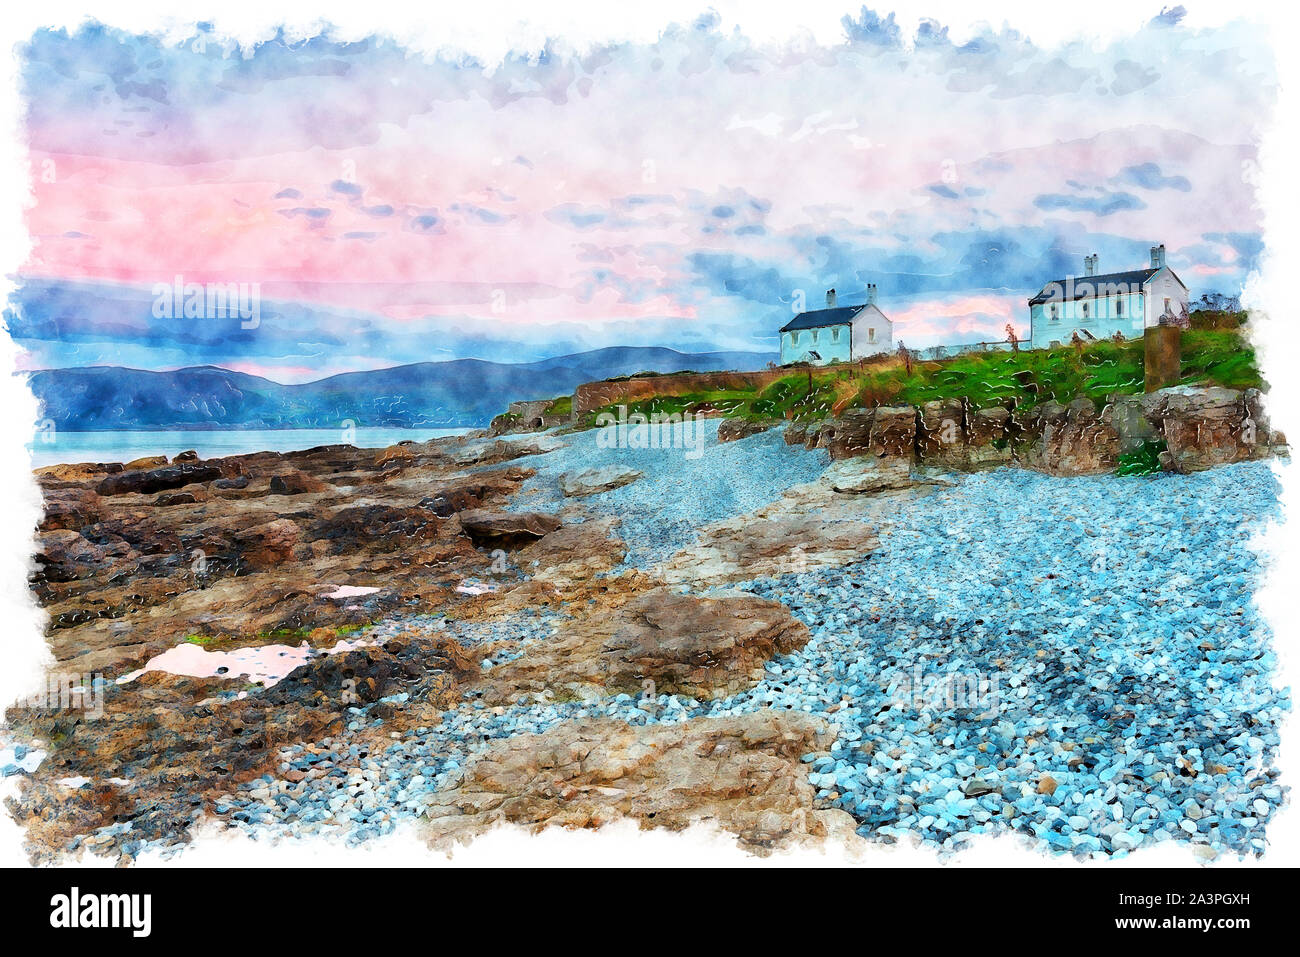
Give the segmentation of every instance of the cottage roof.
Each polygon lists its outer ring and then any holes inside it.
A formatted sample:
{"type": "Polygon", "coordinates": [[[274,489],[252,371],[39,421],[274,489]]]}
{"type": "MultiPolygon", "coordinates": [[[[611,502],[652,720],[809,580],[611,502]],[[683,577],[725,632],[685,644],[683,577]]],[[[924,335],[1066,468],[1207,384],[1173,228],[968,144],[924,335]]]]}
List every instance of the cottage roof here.
{"type": "Polygon", "coordinates": [[[783,333],[789,331],[817,328],[847,324],[862,310],[868,307],[865,303],[851,306],[838,307],[804,312],[797,315],[778,331],[783,333]]]}
{"type": "MultiPolygon", "coordinates": [[[[1049,282],[1032,298],[1028,300],[1029,306],[1051,301],[1075,300],[1111,294],[1123,294],[1124,290],[1139,292],[1152,277],[1167,267],[1162,266],[1102,274],[1070,277],[1049,282]]],[[[1181,285],[1181,281],[1174,273],[1174,277],[1181,285]]]]}

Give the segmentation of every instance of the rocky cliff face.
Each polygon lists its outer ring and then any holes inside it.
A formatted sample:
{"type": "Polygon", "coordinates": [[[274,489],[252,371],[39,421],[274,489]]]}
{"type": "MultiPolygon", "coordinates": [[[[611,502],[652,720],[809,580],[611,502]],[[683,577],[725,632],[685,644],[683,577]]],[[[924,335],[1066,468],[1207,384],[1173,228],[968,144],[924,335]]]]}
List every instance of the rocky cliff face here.
{"type": "Polygon", "coordinates": [[[1183,386],[1142,395],[1120,395],[1100,411],[1089,399],[1079,398],[1067,406],[1050,400],[1024,411],[998,406],[973,410],[965,400],[941,400],[914,406],[888,406],[853,410],[813,423],[793,423],[784,432],[787,443],[827,449],[833,459],[867,456],[912,458],[916,463],[967,471],[1013,465],[1057,475],[1099,474],[1115,470],[1120,454],[1149,441],[1163,441],[1168,449],[1160,460],[1167,470],[1186,473],[1235,462],[1268,457],[1285,449],[1285,437],[1268,425],[1258,390],[1238,391],[1224,388],[1183,386]]]}

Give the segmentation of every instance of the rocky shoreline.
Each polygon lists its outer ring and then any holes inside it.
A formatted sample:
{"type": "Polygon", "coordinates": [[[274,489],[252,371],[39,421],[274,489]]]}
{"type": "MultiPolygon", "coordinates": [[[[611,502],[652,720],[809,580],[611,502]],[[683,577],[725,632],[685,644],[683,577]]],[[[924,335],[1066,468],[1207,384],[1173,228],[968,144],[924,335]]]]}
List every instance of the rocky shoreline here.
{"type": "Polygon", "coordinates": [[[953,852],[983,833],[1013,832],[1051,851],[1114,857],[1166,839],[1189,844],[1199,858],[1263,853],[1266,822],[1287,797],[1272,766],[1286,695],[1272,687],[1269,636],[1250,599],[1260,571],[1248,537],[1278,512],[1268,457],[1283,446],[1252,393],[1184,388],[1123,399],[1104,409],[1042,405],[1028,417],[953,403],[851,411],[812,426],[711,420],[693,446],[669,426],[653,448],[604,447],[594,432],[471,436],[369,450],[332,446],[293,453],[54,467],[37,472],[46,501],[31,589],[47,612],[56,673],[91,681],[101,715],[45,700],[9,708],[4,738],[16,748],[3,772],[22,783],[8,810],[26,827],[32,859],[50,862],[85,850],[129,861],[146,850],[178,848],[206,821],[264,836],[327,834],[359,843],[412,821],[432,845],[464,841],[496,823],[593,827],[624,816],[654,828],[716,823],[758,854],[806,841],[918,841],[953,852]],[[214,655],[252,648],[305,661],[275,679],[137,671],[180,644],[214,655]],[[1165,475],[1122,479],[1110,474],[1125,451],[1159,441],[1165,475]]]}

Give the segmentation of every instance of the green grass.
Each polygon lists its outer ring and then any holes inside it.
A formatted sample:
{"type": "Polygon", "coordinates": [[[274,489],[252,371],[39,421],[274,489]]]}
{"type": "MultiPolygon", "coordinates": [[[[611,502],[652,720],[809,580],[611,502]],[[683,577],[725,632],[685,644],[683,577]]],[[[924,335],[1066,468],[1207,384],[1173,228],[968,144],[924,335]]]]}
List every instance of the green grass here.
{"type": "MultiPolygon", "coordinates": [[[[808,371],[799,369],[761,389],[728,389],[688,393],[623,403],[615,402],[585,415],[579,426],[594,427],[597,415],[607,412],[617,416],[623,404],[630,415],[679,414],[706,412],[751,419],[817,420],[829,415],[838,401],[845,408],[898,404],[918,405],[929,401],[967,398],[975,409],[1015,402],[1023,409],[1052,400],[1065,405],[1080,397],[1089,398],[1101,409],[1112,395],[1141,393],[1144,388],[1144,344],[1138,339],[1118,343],[1108,340],[1094,343],[1076,351],[1075,347],[972,354],[945,361],[913,362],[910,374],[901,361],[878,362],[863,367],[840,365],[808,371]]],[[[1237,331],[1219,330],[1190,330],[1183,334],[1181,384],[1214,384],[1236,389],[1265,388],[1250,344],[1237,331]]]]}
{"type": "Polygon", "coordinates": [[[1152,441],[1148,440],[1132,452],[1122,453],[1118,456],[1118,463],[1114,474],[1121,476],[1143,476],[1157,473],[1162,470],[1158,455],[1166,449],[1165,441],[1152,441]]]}
{"type": "Polygon", "coordinates": [[[553,399],[544,411],[544,415],[549,416],[557,416],[568,417],[572,415],[572,395],[566,395],[553,399]]]}
{"type": "MultiPolygon", "coordinates": [[[[255,636],[256,640],[293,641],[307,640],[316,627],[303,626],[294,628],[278,628],[260,632],[255,636]]],[[[332,627],[331,629],[337,636],[342,637],[359,633],[371,627],[373,623],[352,623],[332,627]]]]}
{"type": "Polygon", "coordinates": [[[185,637],[184,642],[194,644],[205,648],[223,641],[228,640],[223,636],[215,636],[195,634],[190,634],[185,637]]]}
{"type": "Polygon", "coordinates": [[[679,395],[661,396],[637,401],[614,403],[588,413],[583,417],[582,424],[589,428],[595,427],[597,417],[604,413],[620,416],[620,407],[626,406],[626,414],[629,419],[634,415],[642,415],[648,419],[652,416],[716,413],[727,416],[744,414],[745,407],[754,396],[753,390],[734,390],[720,389],[700,392],[690,392],[679,395]]]}

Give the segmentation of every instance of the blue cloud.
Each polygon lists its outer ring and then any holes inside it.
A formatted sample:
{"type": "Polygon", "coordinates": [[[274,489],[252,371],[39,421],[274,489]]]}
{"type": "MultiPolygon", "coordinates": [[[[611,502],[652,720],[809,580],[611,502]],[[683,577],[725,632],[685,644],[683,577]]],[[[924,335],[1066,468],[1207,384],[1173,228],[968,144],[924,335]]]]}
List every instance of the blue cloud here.
{"type": "Polygon", "coordinates": [[[280,215],[290,218],[299,216],[314,221],[323,221],[331,215],[331,209],[320,207],[296,207],[279,211],[280,215]]]}
{"type": "Polygon", "coordinates": [[[1152,161],[1127,167],[1121,171],[1120,179],[1148,190],[1173,189],[1186,192],[1191,190],[1191,183],[1186,177],[1178,175],[1174,176],[1163,176],[1160,166],[1152,161]]]}
{"type": "Polygon", "coordinates": [[[895,15],[891,12],[884,20],[864,5],[856,19],[849,15],[842,17],[841,22],[850,43],[858,43],[889,47],[899,47],[901,43],[901,31],[895,21],[895,15]]]}
{"type": "Polygon", "coordinates": [[[552,222],[563,225],[567,225],[580,230],[587,229],[604,222],[606,218],[605,212],[595,207],[584,207],[574,203],[566,203],[548,210],[544,214],[545,218],[552,222]]]}
{"type": "Polygon", "coordinates": [[[1058,194],[1041,194],[1034,199],[1034,206],[1044,210],[1065,210],[1075,212],[1088,212],[1098,216],[1106,216],[1125,210],[1140,210],[1146,208],[1146,204],[1137,197],[1125,192],[1115,193],[1102,191],[1100,195],[1087,197],[1058,194]]]}
{"type": "Polygon", "coordinates": [[[435,233],[440,234],[444,232],[440,215],[435,211],[416,215],[409,220],[408,227],[411,231],[423,233],[435,233]]]}
{"type": "Polygon", "coordinates": [[[1177,26],[1186,15],[1186,11],[1183,6],[1179,5],[1171,8],[1162,8],[1161,12],[1150,21],[1151,26],[1177,26]]]}

